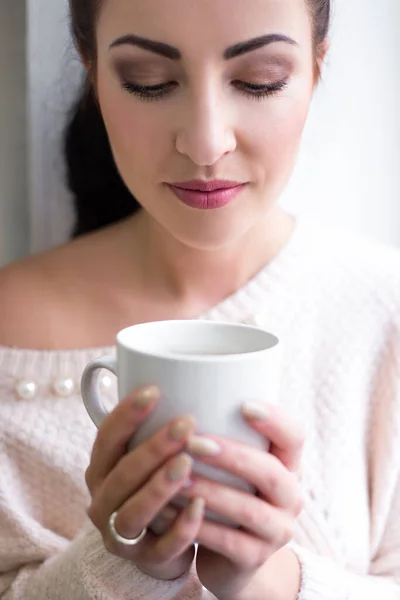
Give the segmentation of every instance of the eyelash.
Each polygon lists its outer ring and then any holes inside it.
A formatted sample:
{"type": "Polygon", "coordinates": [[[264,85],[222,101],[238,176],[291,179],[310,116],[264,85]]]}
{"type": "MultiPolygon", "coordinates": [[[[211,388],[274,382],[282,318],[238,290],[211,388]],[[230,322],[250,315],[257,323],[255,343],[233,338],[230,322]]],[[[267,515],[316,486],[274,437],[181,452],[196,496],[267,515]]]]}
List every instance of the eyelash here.
{"type": "MultiPolygon", "coordinates": [[[[236,83],[240,84],[239,87],[244,95],[254,100],[261,100],[264,98],[274,96],[287,87],[288,82],[285,80],[266,85],[259,85],[236,81],[236,83]]],[[[122,87],[129,93],[136,96],[145,101],[153,101],[158,100],[168,95],[171,90],[171,84],[160,84],[153,86],[142,86],[127,82],[123,82],[122,87]],[[165,89],[169,87],[170,89],[165,89]]]]}

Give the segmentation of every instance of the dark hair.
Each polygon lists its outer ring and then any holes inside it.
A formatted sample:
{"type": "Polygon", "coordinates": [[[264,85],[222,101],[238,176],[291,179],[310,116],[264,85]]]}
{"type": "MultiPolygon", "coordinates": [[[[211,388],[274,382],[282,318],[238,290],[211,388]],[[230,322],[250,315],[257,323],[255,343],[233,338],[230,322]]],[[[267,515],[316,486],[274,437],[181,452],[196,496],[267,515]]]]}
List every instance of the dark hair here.
{"type": "MultiPolygon", "coordinates": [[[[106,129],[96,99],[95,93],[89,81],[86,79],[76,102],[72,108],[66,128],[64,148],[67,168],[67,184],[73,195],[76,215],[76,221],[73,233],[74,237],[96,230],[116,222],[138,211],[142,207],[125,185],[115,164],[106,129]]],[[[93,71],[97,63],[95,29],[101,0],[69,0],[71,30],[75,44],[82,57],[91,64],[93,71]]],[[[313,40],[316,57],[320,47],[329,33],[331,0],[306,0],[313,22],[313,40]]]]}
{"type": "Polygon", "coordinates": [[[86,84],[83,93],[74,105],[65,135],[64,148],[66,159],[66,173],[68,186],[74,197],[76,219],[72,235],[76,237],[109,225],[126,217],[141,207],[124,183],[115,164],[105,126],[93,91],[86,84]]]}

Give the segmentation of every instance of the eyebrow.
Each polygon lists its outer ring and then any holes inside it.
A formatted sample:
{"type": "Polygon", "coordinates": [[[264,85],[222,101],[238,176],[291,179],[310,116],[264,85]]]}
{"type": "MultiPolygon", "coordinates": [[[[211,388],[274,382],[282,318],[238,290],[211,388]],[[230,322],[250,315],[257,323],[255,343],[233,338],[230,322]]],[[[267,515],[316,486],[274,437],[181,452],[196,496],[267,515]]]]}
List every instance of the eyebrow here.
{"type": "MultiPolygon", "coordinates": [[[[167,44],[131,34],[120,37],[112,42],[109,48],[110,49],[123,45],[130,45],[135,46],[173,60],[180,60],[182,56],[181,52],[176,48],[167,44]]],[[[240,42],[234,45],[229,47],[224,51],[223,56],[224,60],[228,60],[276,42],[284,42],[293,45],[298,46],[297,42],[288,36],[281,34],[269,34],[254,38],[244,42],[240,42]]]]}

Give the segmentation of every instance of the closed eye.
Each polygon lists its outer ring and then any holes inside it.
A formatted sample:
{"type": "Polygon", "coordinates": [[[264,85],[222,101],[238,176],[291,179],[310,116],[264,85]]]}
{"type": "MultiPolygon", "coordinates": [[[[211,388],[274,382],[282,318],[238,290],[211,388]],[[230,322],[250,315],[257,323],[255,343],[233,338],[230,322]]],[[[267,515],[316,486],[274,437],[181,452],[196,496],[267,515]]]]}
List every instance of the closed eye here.
{"type": "MultiPolygon", "coordinates": [[[[178,83],[172,81],[151,86],[144,86],[130,82],[125,82],[121,85],[127,92],[147,101],[158,100],[171,94],[174,89],[178,86],[178,83]]],[[[274,96],[287,87],[288,81],[284,80],[279,81],[269,84],[254,84],[236,80],[232,82],[234,86],[247,96],[256,99],[274,96]]]]}

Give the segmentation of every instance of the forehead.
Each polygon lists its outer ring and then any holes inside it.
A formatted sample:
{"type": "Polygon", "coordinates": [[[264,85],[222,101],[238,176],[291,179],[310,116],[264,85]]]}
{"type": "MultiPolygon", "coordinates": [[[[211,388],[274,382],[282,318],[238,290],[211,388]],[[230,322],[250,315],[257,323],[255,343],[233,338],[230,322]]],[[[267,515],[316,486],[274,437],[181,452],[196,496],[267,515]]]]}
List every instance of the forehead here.
{"type": "Polygon", "coordinates": [[[282,33],[295,39],[303,47],[309,45],[311,36],[311,22],[305,0],[105,0],[100,11],[97,31],[99,44],[109,44],[119,36],[132,33],[166,43],[180,48],[183,53],[197,52],[200,46],[204,52],[208,48],[215,50],[260,35],[271,33],[282,33]]]}

